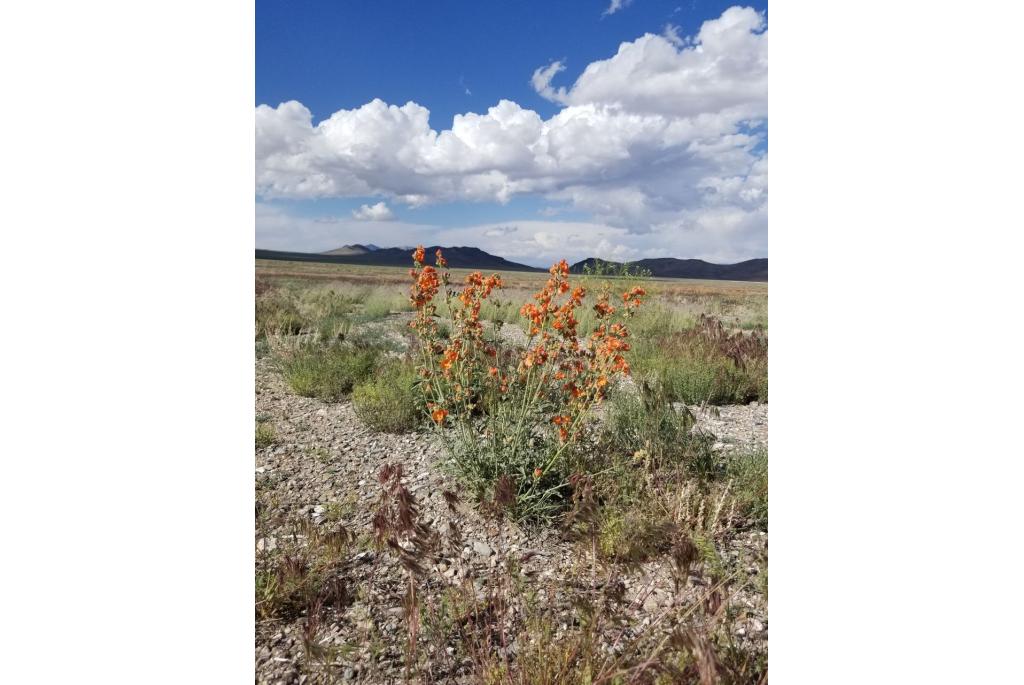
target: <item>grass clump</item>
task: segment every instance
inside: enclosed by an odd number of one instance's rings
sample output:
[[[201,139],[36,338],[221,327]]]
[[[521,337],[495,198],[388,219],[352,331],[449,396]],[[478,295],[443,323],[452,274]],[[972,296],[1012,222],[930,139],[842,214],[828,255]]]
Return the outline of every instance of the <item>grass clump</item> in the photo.
[[[610,400],[600,439],[606,448],[620,454],[633,456],[639,461],[659,464],[678,461],[686,450],[690,429],[693,424],[693,419],[689,412],[677,412],[669,403],[662,387],[655,381],[639,380],[639,392],[618,391]]]
[[[685,407],[678,411],[673,407],[665,390],[656,380],[640,380],[638,392],[619,391],[612,398],[598,441],[605,453],[610,456],[613,471],[621,471],[623,464],[629,464],[629,468],[649,471],[681,465],[692,476],[704,481],[713,480],[720,473],[720,464],[711,450],[711,440],[703,435],[690,433],[695,419]]]
[[[416,384],[417,377],[413,366],[397,362],[382,366],[373,376],[356,385],[352,393],[352,403],[356,414],[365,424],[378,431],[393,433],[400,433],[413,430],[423,422],[424,414]]]
[[[351,533],[341,525],[330,527],[318,527],[306,521],[293,520],[273,530],[263,521],[257,520],[256,543],[255,604],[257,619],[291,619],[326,606],[341,606],[351,598],[344,572],[346,555],[353,540]]]
[[[768,520],[768,456],[765,448],[731,456],[726,465],[727,477],[732,480],[739,512],[752,525],[767,530]]]
[[[273,425],[265,422],[257,422],[255,429],[255,446],[257,449],[270,446],[276,442],[276,433]]]
[[[370,377],[376,367],[380,352],[372,348],[358,348],[339,342],[326,345],[307,343],[298,345],[288,352],[279,355],[279,363],[282,374],[294,391],[299,395],[318,398],[324,401],[337,401],[347,396],[356,384]]]
[[[693,328],[656,338],[650,337],[644,341],[637,367],[659,375],[670,399],[691,404],[712,404],[745,403],[755,400],[766,402],[768,398],[768,338],[760,329],[749,332],[728,332],[719,319],[702,314]]]

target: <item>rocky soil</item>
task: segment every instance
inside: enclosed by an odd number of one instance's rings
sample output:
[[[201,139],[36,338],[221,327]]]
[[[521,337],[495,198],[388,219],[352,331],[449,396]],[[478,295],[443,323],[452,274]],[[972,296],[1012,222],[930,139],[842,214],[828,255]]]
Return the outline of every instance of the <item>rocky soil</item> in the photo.
[[[325,525],[339,519],[361,540],[353,545],[346,569],[352,585],[359,588],[354,600],[325,625],[319,638],[342,649],[332,662],[333,678],[344,681],[378,683],[401,682],[405,630],[401,597],[406,588],[404,571],[388,553],[378,553],[368,544],[373,510],[381,489],[376,477],[384,463],[402,464],[408,488],[420,502],[421,520],[442,531],[453,518],[461,528],[463,540],[460,548],[443,545],[429,561],[427,587],[439,594],[446,585],[473,583],[479,592],[508,574],[509,560],[516,559],[519,574],[542,587],[546,600],[559,608],[567,623],[575,619],[565,590],[578,580],[578,548],[556,530],[526,531],[487,522],[469,502],[462,502],[458,515],[450,515],[441,492],[457,487],[439,468],[440,452],[426,434],[393,435],[378,433],[360,423],[348,402],[330,404],[292,394],[266,357],[256,361],[256,419],[274,426],[276,443],[256,450],[255,484],[258,502],[278,513]],[[256,622],[256,680],[262,683],[322,682],[327,679],[326,669],[311,668],[304,657],[301,618],[293,622],[271,621]],[[675,592],[669,560],[657,560],[625,572],[625,593],[634,606],[634,630],[652,624],[671,604],[689,601],[703,590],[699,573],[682,593]],[[698,418],[698,429],[714,433],[720,450],[767,443],[767,405],[691,409]],[[738,589],[730,629],[737,639],[767,650],[767,598],[750,583]],[[751,578],[762,572],[767,554],[767,534],[745,530],[724,543],[724,563]],[[431,674],[430,682],[472,682],[461,664],[446,664],[437,657],[438,671]],[[269,530],[257,536],[257,549],[275,546],[279,531]]]

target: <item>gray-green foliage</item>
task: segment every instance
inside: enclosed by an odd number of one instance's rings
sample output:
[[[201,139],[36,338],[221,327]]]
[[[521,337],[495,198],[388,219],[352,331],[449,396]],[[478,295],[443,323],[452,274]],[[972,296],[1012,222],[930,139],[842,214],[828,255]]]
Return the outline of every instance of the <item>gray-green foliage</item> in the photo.
[[[352,403],[356,414],[364,423],[378,431],[397,433],[413,430],[422,423],[424,416],[420,395],[415,387],[416,381],[415,369],[411,365],[395,361],[384,365],[371,377],[356,385],[352,393]]]
[[[336,401],[348,395],[357,383],[369,377],[374,371],[380,352],[371,348],[359,348],[339,342],[326,345],[308,343],[300,345],[288,353],[280,356],[278,361],[283,375],[293,390],[300,395],[318,398],[325,401]]]
[[[763,448],[731,455],[727,462],[726,469],[727,476],[732,479],[734,491],[741,514],[754,524],[767,529],[768,517],[768,455],[766,449]]]

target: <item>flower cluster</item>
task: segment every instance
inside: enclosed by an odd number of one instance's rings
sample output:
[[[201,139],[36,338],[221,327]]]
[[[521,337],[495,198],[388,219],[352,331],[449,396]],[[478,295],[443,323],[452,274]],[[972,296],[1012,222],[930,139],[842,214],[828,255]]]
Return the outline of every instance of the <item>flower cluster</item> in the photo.
[[[497,356],[493,347],[483,340],[483,327],[479,320],[482,303],[496,290],[504,287],[501,278],[496,274],[485,277],[477,271],[466,276],[462,288],[456,294],[450,290],[451,272],[439,270],[448,267],[440,247],[435,254],[435,266],[424,265],[425,251],[421,245],[413,254],[414,267],[410,271],[411,278],[410,301],[416,309],[416,315],[410,326],[423,338],[425,357],[419,368],[420,375],[426,380],[429,414],[436,424],[443,425],[450,412],[462,410],[472,412],[478,395],[475,380],[486,357]],[[450,338],[446,343],[440,335],[437,306],[434,300],[444,286],[444,300],[448,316],[454,329]]]
[[[546,497],[563,485],[550,483],[548,478],[569,446],[578,439],[592,410],[605,398],[610,383],[616,376],[629,374],[630,366],[624,355],[630,348],[628,328],[617,319],[631,317],[647,293],[638,286],[622,294],[622,307],[612,306],[610,286],[606,283],[595,295],[593,308],[597,321],[592,331],[580,337],[578,315],[589,293],[582,287],[571,287],[567,262],[563,260],[551,267],[545,285],[519,310],[526,323],[528,343],[524,349],[515,352],[486,339],[480,317],[481,307],[494,290],[504,287],[499,275],[468,274],[458,292],[450,288],[451,278],[440,250],[436,254],[435,267],[423,265],[425,250],[420,246],[413,254],[411,298],[417,314],[411,325],[422,338],[420,372],[429,415],[444,434],[450,428],[462,445],[449,447],[454,459],[462,459],[461,468],[491,483],[510,477],[519,484],[519,499]],[[442,290],[451,332],[446,340],[440,333],[435,302]],[[546,431],[553,436],[550,448],[536,441]],[[483,436],[473,418],[485,414]],[[541,483],[545,489],[542,495],[534,491]]]

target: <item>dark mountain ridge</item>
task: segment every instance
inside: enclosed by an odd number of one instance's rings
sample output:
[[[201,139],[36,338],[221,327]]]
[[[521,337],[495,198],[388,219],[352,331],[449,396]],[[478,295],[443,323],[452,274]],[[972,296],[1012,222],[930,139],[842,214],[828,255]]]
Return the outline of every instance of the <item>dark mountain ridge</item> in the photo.
[[[599,260],[615,269],[628,268],[648,270],[653,277],[719,280],[768,281],[768,258],[753,259],[733,264],[716,264],[697,259],[653,258],[624,263]],[[411,266],[411,248],[380,248],[373,245],[354,244],[322,253],[308,253],[255,249],[257,259],[405,267]],[[515,271],[542,272],[546,270],[510,261],[474,247],[445,247],[441,247],[450,267],[498,271]],[[592,268],[599,259],[589,258],[571,265],[570,270],[574,273],[582,273],[585,265]],[[437,246],[426,247],[427,263],[432,265]]]
[[[699,259],[653,258],[623,263],[589,258],[571,265],[570,271],[574,273],[582,273],[586,265],[593,269],[596,262],[600,261],[616,270],[627,267],[631,270],[641,269],[648,271],[653,277],[719,280],[760,281],[768,282],[768,258],[758,258],[731,264],[715,264]]]
[[[256,249],[256,258],[295,261],[410,267],[412,263],[411,250],[404,248],[384,248],[368,249],[361,245],[351,245],[324,253],[304,253]],[[451,247],[440,246],[450,268],[466,268],[477,269],[538,272],[545,270],[514,262],[490,254],[478,248],[461,246]],[[426,263],[433,264],[434,254],[439,246],[426,247]],[[363,248],[362,253],[357,248]]]

